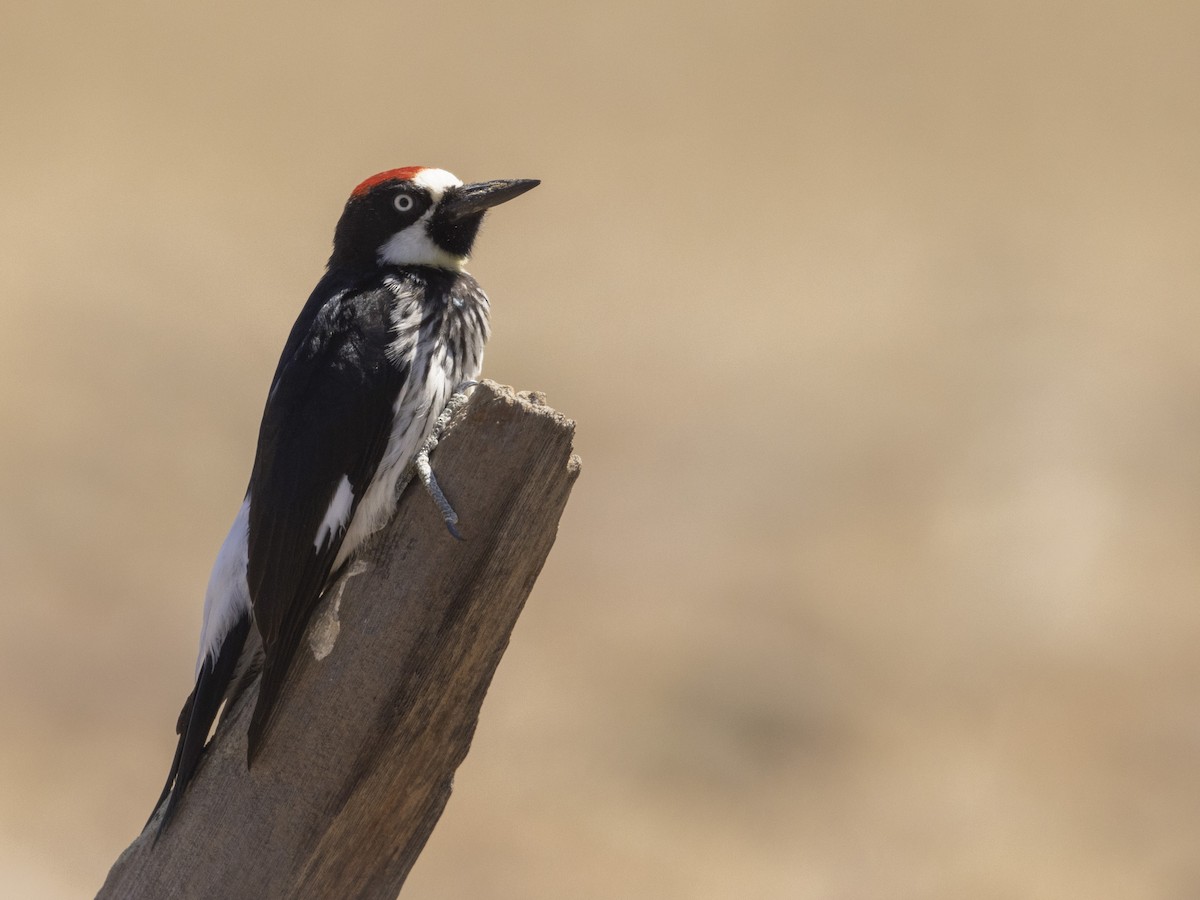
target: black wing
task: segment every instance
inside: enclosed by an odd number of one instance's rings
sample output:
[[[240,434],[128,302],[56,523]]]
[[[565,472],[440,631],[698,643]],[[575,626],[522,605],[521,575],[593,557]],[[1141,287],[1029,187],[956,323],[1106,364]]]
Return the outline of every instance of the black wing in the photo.
[[[337,294],[314,311],[310,304],[289,339],[276,374],[263,417],[249,491],[248,583],[256,624],[263,640],[264,662],[258,699],[249,730],[248,760],[253,761],[269,723],[290,664],[328,579],[344,535],[344,527],[317,542],[318,531],[344,478],[354,493],[346,523],[350,521],[382,458],[392,426],[392,405],[408,373],[386,356],[390,333],[390,292],[382,289]]]

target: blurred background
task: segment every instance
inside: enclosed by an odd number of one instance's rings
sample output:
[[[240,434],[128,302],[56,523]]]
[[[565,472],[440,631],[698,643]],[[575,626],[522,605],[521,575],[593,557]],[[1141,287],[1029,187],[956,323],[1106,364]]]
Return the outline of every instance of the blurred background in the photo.
[[[406,898],[1189,898],[1200,896],[1200,406],[1200,203],[1200,6],[1183,2],[714,2],[241,4],[225,3],[8,3],[0,33],[0,558],[5,626],[0,631],[0,894],[25,898],[89,897],[150,812],[171,758],[175,715],[189,690],[207,571],[243,494],[266,389],[287,329],[321,272],[344,197],[363,176],[402,164],[441,165],[469,180],[537,176],[544,186],[490,218],[471,267],[493,297],[494,329],[485,374],[547,398],[576,421],[584,467],[552,553],[499,670],[449,807],[406,887]]]

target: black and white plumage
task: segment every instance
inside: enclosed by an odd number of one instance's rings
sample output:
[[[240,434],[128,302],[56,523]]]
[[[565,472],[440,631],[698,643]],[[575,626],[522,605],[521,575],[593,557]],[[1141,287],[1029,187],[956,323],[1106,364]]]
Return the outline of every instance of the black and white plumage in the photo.
[[[338,223],[329,266],[293,326],[276,369],[264,410],[248,492],[215,561],[207,590],[195,686],[179,717],[176,755],[155,811],[167,801],[159,826],[160,834],[194,773],[219,707],[250,662],[252,628],[261,639],[261,685],[249,730],[248,763],[253,763],[270,725],[285,677],[323,591],[366,538],[383,526],[394,511],[400,479],[410,472],[457,387],[478,377],[489,329],[487,296],[463,269],[486,210],[538,185],[534,180],[498,181],[467,185],[443,169],[412,167],[379,173],[354,190]],[[456,517],[441,499],[452,532]],[[439,499],[435,481],[426,484]]]

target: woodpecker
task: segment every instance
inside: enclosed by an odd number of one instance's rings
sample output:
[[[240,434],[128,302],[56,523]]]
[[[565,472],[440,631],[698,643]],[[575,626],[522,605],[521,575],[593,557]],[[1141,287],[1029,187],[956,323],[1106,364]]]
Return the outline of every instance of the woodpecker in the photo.
[[[261,685],[248,732],[248,765],[252,765],[272,721],[286,675],[320,597],[367,537],[382,528],[394,511],[399,492],[415,470],[425,484],[455,537],[457,518],[428,466],[428,454],[445,410],[465,398],[458,391],[478,377],[489,329],[489,299],[464,268],[486,211],[539,185],[537,179],[505,180],[466,184],[446,170],[415,166],[384,171],[355,187],[337,224],[327,269],[293,325],[274,373],[261,422],[250,480],[244,499],[213,566],[207,588],[194,688],[180,712],[176,753],[154,813],[166,802],[156,834],[161,835],[196,769],[217,711],[245,672],[259,664],[254,629],[261,640]]]

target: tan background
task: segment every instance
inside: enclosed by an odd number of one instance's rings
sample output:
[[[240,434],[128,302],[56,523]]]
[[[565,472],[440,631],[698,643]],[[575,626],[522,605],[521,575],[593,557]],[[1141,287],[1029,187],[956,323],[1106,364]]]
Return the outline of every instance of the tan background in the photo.
[[[472,267],[494,298],[488,376],[540,390],[576,420],[584,468],[555,549],[499,672],[454,797],[405,894],[425,898],[1188,898],[1200,896],[1200,349],[1200,101],[1200,8],[1194,3],[645,2],[476,4],[8,3],[0,23],[0,538],[4,623],[0,638],[0,895],[31,899],[88,896],[148,814],[171,757],[174,717],[189,688],[206,572],[243,491],[265,389],[286,331],[321,269],[344,196],[361,177],[399,164],[439,164],[467,178],[540,177],[544,187],[492,216]]]

